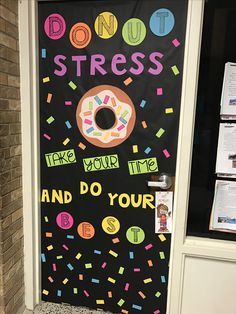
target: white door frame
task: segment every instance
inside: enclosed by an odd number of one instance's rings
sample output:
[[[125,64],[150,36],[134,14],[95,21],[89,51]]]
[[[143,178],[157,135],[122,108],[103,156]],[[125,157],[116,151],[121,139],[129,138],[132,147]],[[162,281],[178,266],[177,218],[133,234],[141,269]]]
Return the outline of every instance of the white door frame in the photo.
[[[26,309],[32,310],[41,301],[40,244],[40,197],[39,126],[38,67],[37,4],[39,0],[19,0],[20,69],[21,73],[21,101],[22,123],[23,186],[24,230],[24,242],[25,294]],[[185,238],[189,184],[195,112],[195,108],[200,50],[201,34],[204,0],[189,0],[187,27],[186,35],[184,69],[181,106],[177,162],[174,225],[174,231],[171,249],[170,273],[168,297],[167,313],[174,314],[181,313],[181,303],[179,297],[183,271],[184,254],[193,254],[192,247],[199,241],[202,245],[197,247],[208,252],[209,248],[200,240],[190,240]],[[217,254],[212,247],[212,255]],[[198,254],[198,249],[193,253]]]

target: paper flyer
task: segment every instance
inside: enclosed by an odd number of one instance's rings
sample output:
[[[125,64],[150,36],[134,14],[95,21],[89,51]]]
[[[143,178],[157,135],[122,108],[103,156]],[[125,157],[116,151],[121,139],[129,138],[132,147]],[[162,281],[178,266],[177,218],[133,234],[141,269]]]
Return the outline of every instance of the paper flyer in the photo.
[[[229,232],[236,232],[236,182],[230,181],[221,180],[217,180],[215,186],[215,192],[209,229],[211,230],[215,230]]]
[[[171,191],[168,191],[164,192],[156,192],[155,195],[155,233],[171,233],[172,231],[172,216],[173,196],[173,192]]]
[[[236,124],[234,123],[220,123],[219,133],[218,146],[217,152],[216,167],[216,173],[220,176],[230,176],[235,177],[236,175]]]
[[[224,77],[223,82],[222,92],[221,99],[221,109],[220,113],[222,119],[231,120],[236,119],[236,63],[228,62],[225,65]]]

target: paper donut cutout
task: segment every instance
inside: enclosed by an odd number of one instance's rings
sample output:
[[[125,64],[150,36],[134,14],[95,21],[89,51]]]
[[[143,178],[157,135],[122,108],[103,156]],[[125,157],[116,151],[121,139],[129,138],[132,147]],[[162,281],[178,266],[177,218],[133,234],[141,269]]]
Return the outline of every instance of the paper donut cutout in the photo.
[[[86,92],[79,102],[77,107],[76,116],[77,125],[81,133],[86,140],[92,144],[98,147],[106,148],[118,146],[128,138],[133,130],[136,119],[136,113],[134,105],[131,99],[125,92],[118,88],[110,85],[102,85],[95,87]]]

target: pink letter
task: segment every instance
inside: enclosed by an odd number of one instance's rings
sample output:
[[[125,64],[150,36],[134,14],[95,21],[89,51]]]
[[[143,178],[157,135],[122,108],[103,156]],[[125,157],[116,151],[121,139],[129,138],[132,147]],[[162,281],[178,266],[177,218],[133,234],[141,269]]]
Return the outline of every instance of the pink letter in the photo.
[[[135,75],[139,75],[143,72],[144,68],[143,64],[137,59],[139,58],[143,59],[145,58],[145,54],[144,54],[140,52],[137,52],[132,54],[131,59],[138,67],[137,68],[131,67],[129,71],[133,74]]]
[[[115,54],[112,59],[111,68],[113,73],[117,75],[122,75],[126,73],[127,71],[126,69],[120,70],[117,69],[117,64],[125,64],[126,62],[126,57],[122,54]]]
[[[153,52],[149,57],[150,61],[156,65],[156,68],[154,69],[150,67],[148,71],[150,73],[154,75],[158,75],[162,72],[163,68],[163,66],[157,59],[156,61],[156,57],[160,58],[164,57],[162,56],[164,55],[159,52]]]
[[[81,76],[81,61],[85,61],[87,60],[87,56],[83,55],[79,55],[81,56],[72,56],[72,61],[76,61],[77,63],[77,76]]]
[[[60,76],[64,76],[67,71],[67,67],[62,63],[61,64],[60,59],[62,60],[66,60],[66,57],[63,55],[56,55],[54,58],[54,63],[58,65],[60,68],[60,70],[55,69],[54,72],[55,75]]]
[[[102,68],[101,65],[103,65],[105,62],[105,57],[101,54],[94,54],[96,55],[91,55],[91,59],[90,72],[91,75],[95,75],[96,69],[99,73],[100,71],[100,74],[104,75],[108,72]]]

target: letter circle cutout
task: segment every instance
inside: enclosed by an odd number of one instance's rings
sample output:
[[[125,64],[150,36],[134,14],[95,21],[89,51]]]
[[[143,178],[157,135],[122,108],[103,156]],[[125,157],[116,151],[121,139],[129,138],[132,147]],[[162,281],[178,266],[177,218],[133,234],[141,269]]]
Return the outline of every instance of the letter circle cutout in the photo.
[[[131,99],[125,92],[118,88],[110,85],[101,85],[96,87],[95,87],[86,92],[79,102],[76,113],[76,118],[78,127],[81,133],[86,140],[95,146],[105,148],[118,146],[128,138],[133,130],[136,119],[136,114],[134,105]]]

